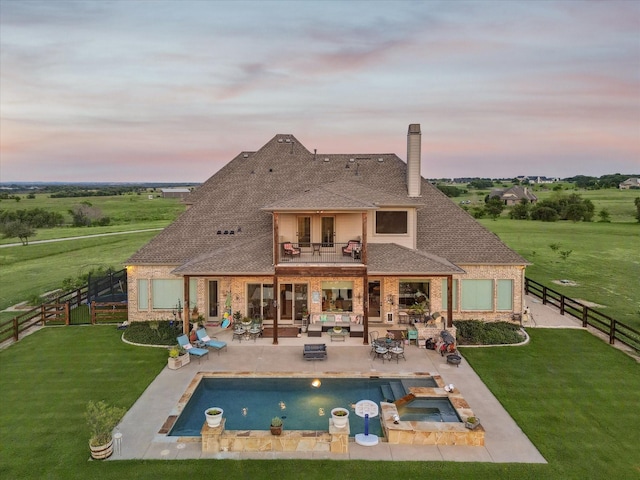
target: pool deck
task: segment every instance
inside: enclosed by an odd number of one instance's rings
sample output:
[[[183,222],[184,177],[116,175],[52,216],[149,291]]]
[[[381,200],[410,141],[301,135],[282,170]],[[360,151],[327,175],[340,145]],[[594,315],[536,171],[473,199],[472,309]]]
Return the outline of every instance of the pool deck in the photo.
[[[459,367],[447,364],[446,358],[433,351],[411,345],[405,348],[406,361],[392,362],[371,358],[369,345],[363,345],[363,338],[346,338],[344,342],[335,343],[325,334],[321,337],[281,338],[278,345],[273,345],[270,338],[238,342],[231,340],[231,332],[209,327],[209,333],[228,343],[228,349],[218,354],[211,352],[205,360],[192,359],[188,365],[178,370],[170,370],[165,367],[126,414],[118,428],[122,435],[121,444],[110,460],[139,459],[311,459],[398,461],[442,461],[515,463],[547,463],[543,457],[463,358]],[[349,373],[376,375],[428,372],[433,375],[441,375],[445,383],[453,383],[462,394],[475,414],[481,419],[485,432],[485,446],[420,446],[387,444],[384,440],[374,447],[362,446],[350,441],[348,454],[338,454],[326,452],[235,452],[203,453],[200,442],[178,442],[176,438],[158,433],[169,416],[176,413],[176,407],[197,372],[250,372],[255,374],[279,371],[284,376],[313,372],[319,376]],[[580,328],[579,322],[571,317],[560,315],[550,307],[537,304],[528,296],[533,321],[527,327]],[[322,361],[309,362],[302,357],[304,343],[323,343],[327,344],[328,358]]]

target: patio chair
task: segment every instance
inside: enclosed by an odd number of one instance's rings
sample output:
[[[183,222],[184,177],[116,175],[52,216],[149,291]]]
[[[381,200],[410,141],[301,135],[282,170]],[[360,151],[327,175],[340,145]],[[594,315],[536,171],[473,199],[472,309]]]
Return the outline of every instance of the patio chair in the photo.
[[[291,256],[289,257],[298,256],[301,254],[301,250],[298,248],[294,247],[294,246],[291,242],[287,242],[283,244],[283,252],[285,256]]]
[[[389,348],[389,352],[391,355],[391,359],[396,359],[397,363],[398,363],[400,358],[403,358],[406,362],[406,358],[404,354],[404,346],[403,342],[394,342],[394,343],[390,349]]]
[[[212,348],[218,352],[218,356],[221,350],[226,349],[227,343],[219,340],[210,338],[204,328],[201,328],[196,331],[196,333],[198,340],[208,347]]]
[[[183,334],[177,338],[178,344],[188,352],[190,356],[193,355],[199,359],[199,363],[204,356],[208,355],[209,351],[206,349],[201,348],[193,347],[189,341],[187,335]]]
[[[353,256],[354,252],[354,250],[358,250],[360,246],[360,242],[357,240],[349,240],[349,241],[345,247],[342,247],[342,250],[343,256]]]

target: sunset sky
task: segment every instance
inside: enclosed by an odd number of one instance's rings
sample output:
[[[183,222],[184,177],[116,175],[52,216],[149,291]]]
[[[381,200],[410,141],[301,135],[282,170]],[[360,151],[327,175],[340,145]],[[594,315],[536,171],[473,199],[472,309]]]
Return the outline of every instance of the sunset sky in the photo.
[[[277,133],[292,133],[307,149],[321,153],[395,153],[405,160],[407,125],[422,124],[422,174],[429,178],[473,176],[485,177],[602,175],[609,173],[640,173],[640,1],[326,1],[198,1],[122,0],[60,1],[0,0],[0,181],[202,182],[242,151],[257,150]]]

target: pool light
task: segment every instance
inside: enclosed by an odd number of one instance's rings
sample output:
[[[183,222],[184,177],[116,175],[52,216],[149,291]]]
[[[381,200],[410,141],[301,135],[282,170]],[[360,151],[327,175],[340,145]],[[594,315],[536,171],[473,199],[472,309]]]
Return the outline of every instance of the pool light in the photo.
[[[320,379],[315,378],[311,383],[311,386],[315,388],[319,388],[321,386],[321,382]]]

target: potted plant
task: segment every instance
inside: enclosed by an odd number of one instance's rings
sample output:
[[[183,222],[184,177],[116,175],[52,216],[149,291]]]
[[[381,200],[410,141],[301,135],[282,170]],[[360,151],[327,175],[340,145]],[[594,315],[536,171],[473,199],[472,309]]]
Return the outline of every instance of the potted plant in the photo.
[[[190,357],[186,351],[182,348],[177,345],[169,349],[168,368],[171,369],[178,369],[190,363]]]
[[[333,421],[334,426],[338,428],[343,428],[347,425],[349,421],[348,416],[349,418],[349,412],[346,408],[338,407],[331,410],[331,414]]]
[[[191,313],[191,320],[194,321],[194,322],[199,320],[199,314],[198,307],[196,306],[194,306]]]
[[[410,306],[408,310],[409,310],[411,314],[424,320],[424,316],[428,313],[429,307],[429,300],[421,300],[423,301],[417,302]]]
[[[92,458],[97,459],[105,459],[111,456],[113,452],[113,441],[112,432],[126,411],[124,408],[112,406],[103,401],[94,402],[94,401],[88,402],[85,417],[89,427],[91,436],[89,442]]]
[[[465,427],[469,429],[473,430],[479,426],[480,424],[479,418],[474,416],[469,416],[465,421]]]
[[[212,407],[205,410],[206,423],[210,427],[218,427],[221,422],[223,413],[223,409],[219,407]]]
[[[281,418],[276,416],[272,418],[271,422],[270,429],[272,435],[281,435],[283,427],[283,422]]]

